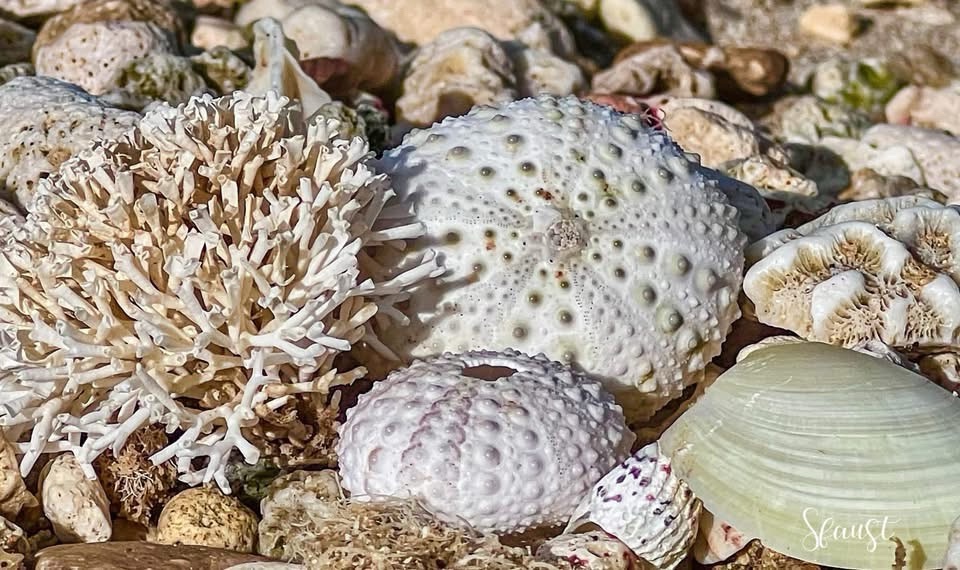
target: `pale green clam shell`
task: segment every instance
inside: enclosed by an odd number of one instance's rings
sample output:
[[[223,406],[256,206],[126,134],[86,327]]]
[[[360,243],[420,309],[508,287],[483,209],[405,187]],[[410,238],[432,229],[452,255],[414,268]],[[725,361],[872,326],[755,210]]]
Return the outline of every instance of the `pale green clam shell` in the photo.
[[[766,546],[792,557],[831,567],[875,569],[892,567],[896,546],[890,536],[898,538],[907,550],[906,569],[939,569],[952,521],[960,514],[960,493],[956,490],[960,468],[960,400],[917,374],[870,356],[820,343],[776,345],[753,353],[719,377],[696,404],[664,433],[660,441],[662,450],[673,458],[673,468],[717,518],[728,522],[745,535],[759,537]]]

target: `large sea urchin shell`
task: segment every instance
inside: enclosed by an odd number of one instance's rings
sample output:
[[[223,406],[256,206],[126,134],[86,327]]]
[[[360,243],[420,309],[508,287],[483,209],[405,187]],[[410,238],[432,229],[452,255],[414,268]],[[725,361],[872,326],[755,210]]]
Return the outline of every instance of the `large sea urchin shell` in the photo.
[[[391,177],[399,196],[411,202],[428,233],[419,243],[443,253],[448,272],[435,286],[419,288],[411,300],[414,321],[411,327],[397,330],[386,342],[405,356],[422,357],[447,351],[514,348],[575,364],[600,379],[618,398],[630,420],[643,420],[696,381],[707,362],[719,353],[722,340],[739,312],[736,301],[741,279],[744,238],[737,225],[737,212],[699,166],[693,162],[663,133],[645,126],[640,118],[574,98],[541,97],[494,108],[481,108],[409,135],[401,146],[387,153],[379,164]]]
[[[894,563],[898,541],[906,550],[905,569],[938,569],[952,522],[960,511],[960,496],[956,491],[956,473],[960,472],[960,399],[916,374],[872,356],[824,344],[806,343],[777,345],[755,351],[718,378],[695,405],[662,435],[660,449],[672,457],[673,471],[689,485],[710,512],[742,533],[785,555],[826,566],[845,568],[885,568]]]
[[[542,356],[532,357],[510,350],[501,353],[484,351],[455,355],[449,354],[417,362],[374,385],[347,414],[338,449],[343,487],[353,495],[417,496],[437,515],[455,522],[464,521],[483,531],[509,532],[562,523],[594,483],[628,454],[635,436],[625,427],[622,410],[598,383]]]

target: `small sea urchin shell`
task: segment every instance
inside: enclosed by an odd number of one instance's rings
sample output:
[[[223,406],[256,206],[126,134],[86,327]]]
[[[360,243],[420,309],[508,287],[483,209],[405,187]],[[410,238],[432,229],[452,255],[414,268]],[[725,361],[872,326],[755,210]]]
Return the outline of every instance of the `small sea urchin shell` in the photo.
[[[434,357],[393,373],[360,398],[356,407],[348,410],[338,449],[343,486],[354,496],[417,496],[435,513],[454,522],[465,521],[481,531],[511,532],[564,522],[593,483],[628,453],[635,436],[626,428],[621,409],[599,383],[543,356],[530,357],[509,349],[501,353],[484,351]]]
[[[447,351],[510,347],[575,364],[600,379],[616,395],[630,421],[645,419],[696,381],[707,362],[716,355],[732,321],[739,315],[737,302],[745,239],[737,225],[737,211],[704,171],[662,133],[645,125],[640,118],[574,98],[543,96],[492,108],[481,108],[409,135],[401,146],[387,153],[379,164],[391,177],[399,196],[412,203],[428,234],[419,243],[444,254],[448,273],[433,286],[420,288],[410,300],[414,322],[385,340],[403,356],[422,357]]]

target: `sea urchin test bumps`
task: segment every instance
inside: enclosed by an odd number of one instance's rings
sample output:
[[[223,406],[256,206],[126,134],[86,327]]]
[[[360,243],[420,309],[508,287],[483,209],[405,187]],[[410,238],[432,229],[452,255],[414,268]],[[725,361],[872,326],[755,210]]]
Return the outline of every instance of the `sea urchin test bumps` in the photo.
[[[441,252],[449,272],[432,285],[418,288],[411,299],[412,326],[390,331],[385,340],[403,356],[422,357],[447,351],[514,348],[570,363],[599,378],[616,395],[630,421],[644,420],[698,379],[706,363],[717,354],[732,321],[739,316],[737,297],[741,281],[745,238],[737,226],[737,211],[698,164],[689,160],[664,132],[646,127],[638,117],[574,98],[543,96],[475,110],[411,134],[378,162],[389,173],[399,196],[411,203],[428,233],[418,244]]]
[[[635,437],[626,427],[622,410],[599,383],[543,356],[532,357],[510,350],[501,353],[486,351],[444,355],[418,362],[390,374],[348,410],[338,449],[343,487],[355,498],[367,496],[415,496],[440,517],[456,523],[465,521],[480,531],[511,532],[563,523],[595,482],[628,454]]]

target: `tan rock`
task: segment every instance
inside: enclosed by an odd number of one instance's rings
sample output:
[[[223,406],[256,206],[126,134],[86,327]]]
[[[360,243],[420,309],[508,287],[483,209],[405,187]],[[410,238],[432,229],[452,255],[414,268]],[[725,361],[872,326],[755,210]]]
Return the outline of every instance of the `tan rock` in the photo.
[[[802,31],[822,39],[841,44],[849,43],[855,36],[860,26],[859,21],[848,6],[841,4],[829,4],[825,5],[813,5],[800,16],[799,25]]]
[[[360,7],[381,26],[395,33],[400,40],[420,45],[431,41],[444,31],[460,27],[476,27],[484,30],[500,40],[518,39],[529,46],[549,49],[564,57],[572,56],[576,50],[571,34],[561,21],[539,0],[350,0],[346,2]]]
[[[201,15],[197,17],[191,36],[191,43],[200,49],[209,50],[219,46],[237,50],[244,48],[248,43],[240,27],[229,21],[221,18]]]
[[[110,539],[112,532],[112,524],[109,509],[109,502],[98,479],[88,479],[73,453],[64,453],[48,464],[41,478],[41,500],[45,514],[52,524],[57,537],[63,542],[104,542]]]
[[[240,564],[254,562],[271,562],[268,558],[221,549],[198,546],[182,545],[162,545],[143,542],[111,542],[97,545],[63,545],[50,547],[39,551],[35,570],[223,570]]]
[[[155,541],[164,544],[200,545],[233,550],[240,552],[253,552],[256,544],[258,519],[255,514],[234,497],[222,494],[219,490],[208,487],[198,487],[181,492],[168,502],[161,513],[157,526]]]
[[[398,120],[414,126],[425,127],[445,117],[464,114],[473,106],[509,102],[517,97],[514,67],[509,56],[494,36],[475,28],[459,28],[444,32],[421,48],[409,65],[403,81],[403,93],[396,104]]]
[[[21,475],[13,446],[0,437],[0,515],[13,520],[24,507],[35,507],[39,504],[36,498],[28,490]]]

